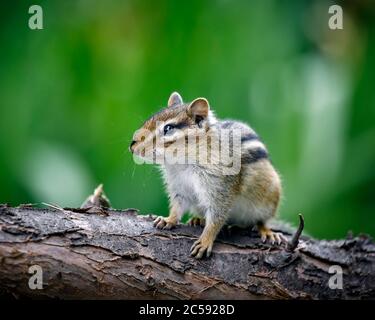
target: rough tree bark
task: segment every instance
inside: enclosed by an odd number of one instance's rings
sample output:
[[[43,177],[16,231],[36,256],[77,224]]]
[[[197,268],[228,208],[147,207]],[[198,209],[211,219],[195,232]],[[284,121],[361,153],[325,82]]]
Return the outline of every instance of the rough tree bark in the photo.
[[[279,247],[261,243],[260,239],[256,232],[247,230],[222,231],[215,244],[212,258],[199,260],[189,256],[189,248],[201,232],[201,228],[181,225],[171,231],[157,230],[152,226],[152,217],[139,215],[135,210],[118,210],[98,208],[84,209],[39,209],[23,206],[14,208],[3,205],[0,209],[0,291],[19,297],[58,298],[141,299],[288,299],[292,298],[313,299],[326,299],[375,298],[375,243],[365,236],[336,241],[320,241],[302,236],[297,248],[293,245]],[[43,290],[29,290],[28,282],[31,275],[27,271],[31,265],[40,265],[43,271]],[[333,265],[339,265],[343,271],[343,289],[330,289],[328,284],[331,276],[328,269]],[[291,239],[291,234],[283,225],[274,227]]]

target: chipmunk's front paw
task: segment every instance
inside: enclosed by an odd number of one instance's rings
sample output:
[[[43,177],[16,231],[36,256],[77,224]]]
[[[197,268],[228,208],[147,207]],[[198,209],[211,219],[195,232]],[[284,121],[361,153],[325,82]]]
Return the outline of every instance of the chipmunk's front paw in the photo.
[[[203,256],[206,251],[206,256],[208,257],[211,255],[213,246],[213,241],[203,237],[201,237],[196,241],[195,241],[191,248],[191,256],[195,256],[195,258],[199,259],[203,257]]]
[[[173,220],[172,220],[168,217],[159,217],[154,220],[154,227],[158,228],[159,229],[166,229],[168,230],[176,226],[177,222]]]
[[[270,241],[272,245],[276,243],[275,242],[279,245],[284,242],[286,243],[287,241],[286,237],[282,234],[280,233],[274,232],[269,228],[265,226],[261,226],[259,227],[259,231],[261,238],[262,242],[264,243],[268,240]]]

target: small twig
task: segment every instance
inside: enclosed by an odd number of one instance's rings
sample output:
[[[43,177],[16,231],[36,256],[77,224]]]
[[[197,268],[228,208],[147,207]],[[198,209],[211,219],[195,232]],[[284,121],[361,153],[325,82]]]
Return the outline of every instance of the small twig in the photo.
[[[288,243],[286,249],[286,251],[291,252],[293,252],[297,247],[299,243],[299,239],[301,235],[304,228],[304,219],[302,215],[303,214],[299,214],[299,218],[300,220],[298,228],[296,231],[296,232],[292,238]]]
[[[88,197],[80,207],[81,209],[94,207],[103,208],[110,208],[111,206],[109,199],[106,196],[104,192],[103,185],[104,184],[100,184],[94,191],[94,193]]]
[[[55,204],[51,204],[44,202],[42,202],[40,203],[44,205],[60,211],[65,211],[64,208],[61,207]]]

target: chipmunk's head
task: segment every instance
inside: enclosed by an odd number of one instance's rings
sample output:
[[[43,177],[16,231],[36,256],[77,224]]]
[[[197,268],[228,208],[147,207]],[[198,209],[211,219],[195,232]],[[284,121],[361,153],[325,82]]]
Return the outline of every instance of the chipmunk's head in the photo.
[[[189,103],[183,103],[182,97],[175,91],[169,98],[167,107],[154,114],[134,133],[132,141],[130,145],[130,151],[140,157],[153,162],[157,162],[155,158],[165,153],[166,148],[173,144],[180,143],[185,144],[188,140],[189,135],[200,135],[205,134],[212,124],[216,121],[213,114],[210,110],[208,101],[204,98],[198,98]]]

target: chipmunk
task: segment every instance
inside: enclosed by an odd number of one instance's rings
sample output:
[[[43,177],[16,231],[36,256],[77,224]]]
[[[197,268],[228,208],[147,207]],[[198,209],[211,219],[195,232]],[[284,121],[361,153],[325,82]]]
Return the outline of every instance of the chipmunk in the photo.
[[[281,182],[279,176],[270,161],[267,149],[253,129],[241,122],[237,121],[217,119],[210,108],[209,103],[206,98],[198,98],[189,103],[184,103],[180,94],[174,91],[169,98],[167,107],[156,113],[144,122],[143,126],[135,132],[130,147],[130,151],[139,157],[160,165],[169,196],[170,208],[169,217],[158,217],[154,222],[154,226],[161,229],[169,229],[175,226],[186,212],[193,214],[189,224],[204,226],[203,232],[197,241],[191,246],[191,255],[199,259],[206,253],[207,258],[211,255],[214,242],[219,232],[225,224],[244,227],[257,226],[263,242],[270,240],[272,244],[287,241],[281,234],[274,232],[266,226],[266,222],[276,214],[280,200],[281,192]],[[229,151],[233,158],[237,157],[240,162],[239,170],[231,174],[226,174],[223,170],[228,166],[219,160],[209,162],[199,161],[195,162],[169,163],[161,156],[165,150],[173,144],[179,143],[186,149],[180,155],[180,159],[201,153],[202,147],[206,148],[207,152],[202,154],[211,154],[223,144],[222,132],[230,132],[227,136],[236,137],[239,141],[239,148],[233,148],[234,144],[229,144]],[[185,148],[193,141],[197,144],[192,148]],[[213,144],[214,139],[219,140],[219,144]],[[171,152],[176,155],[176,151]]]

